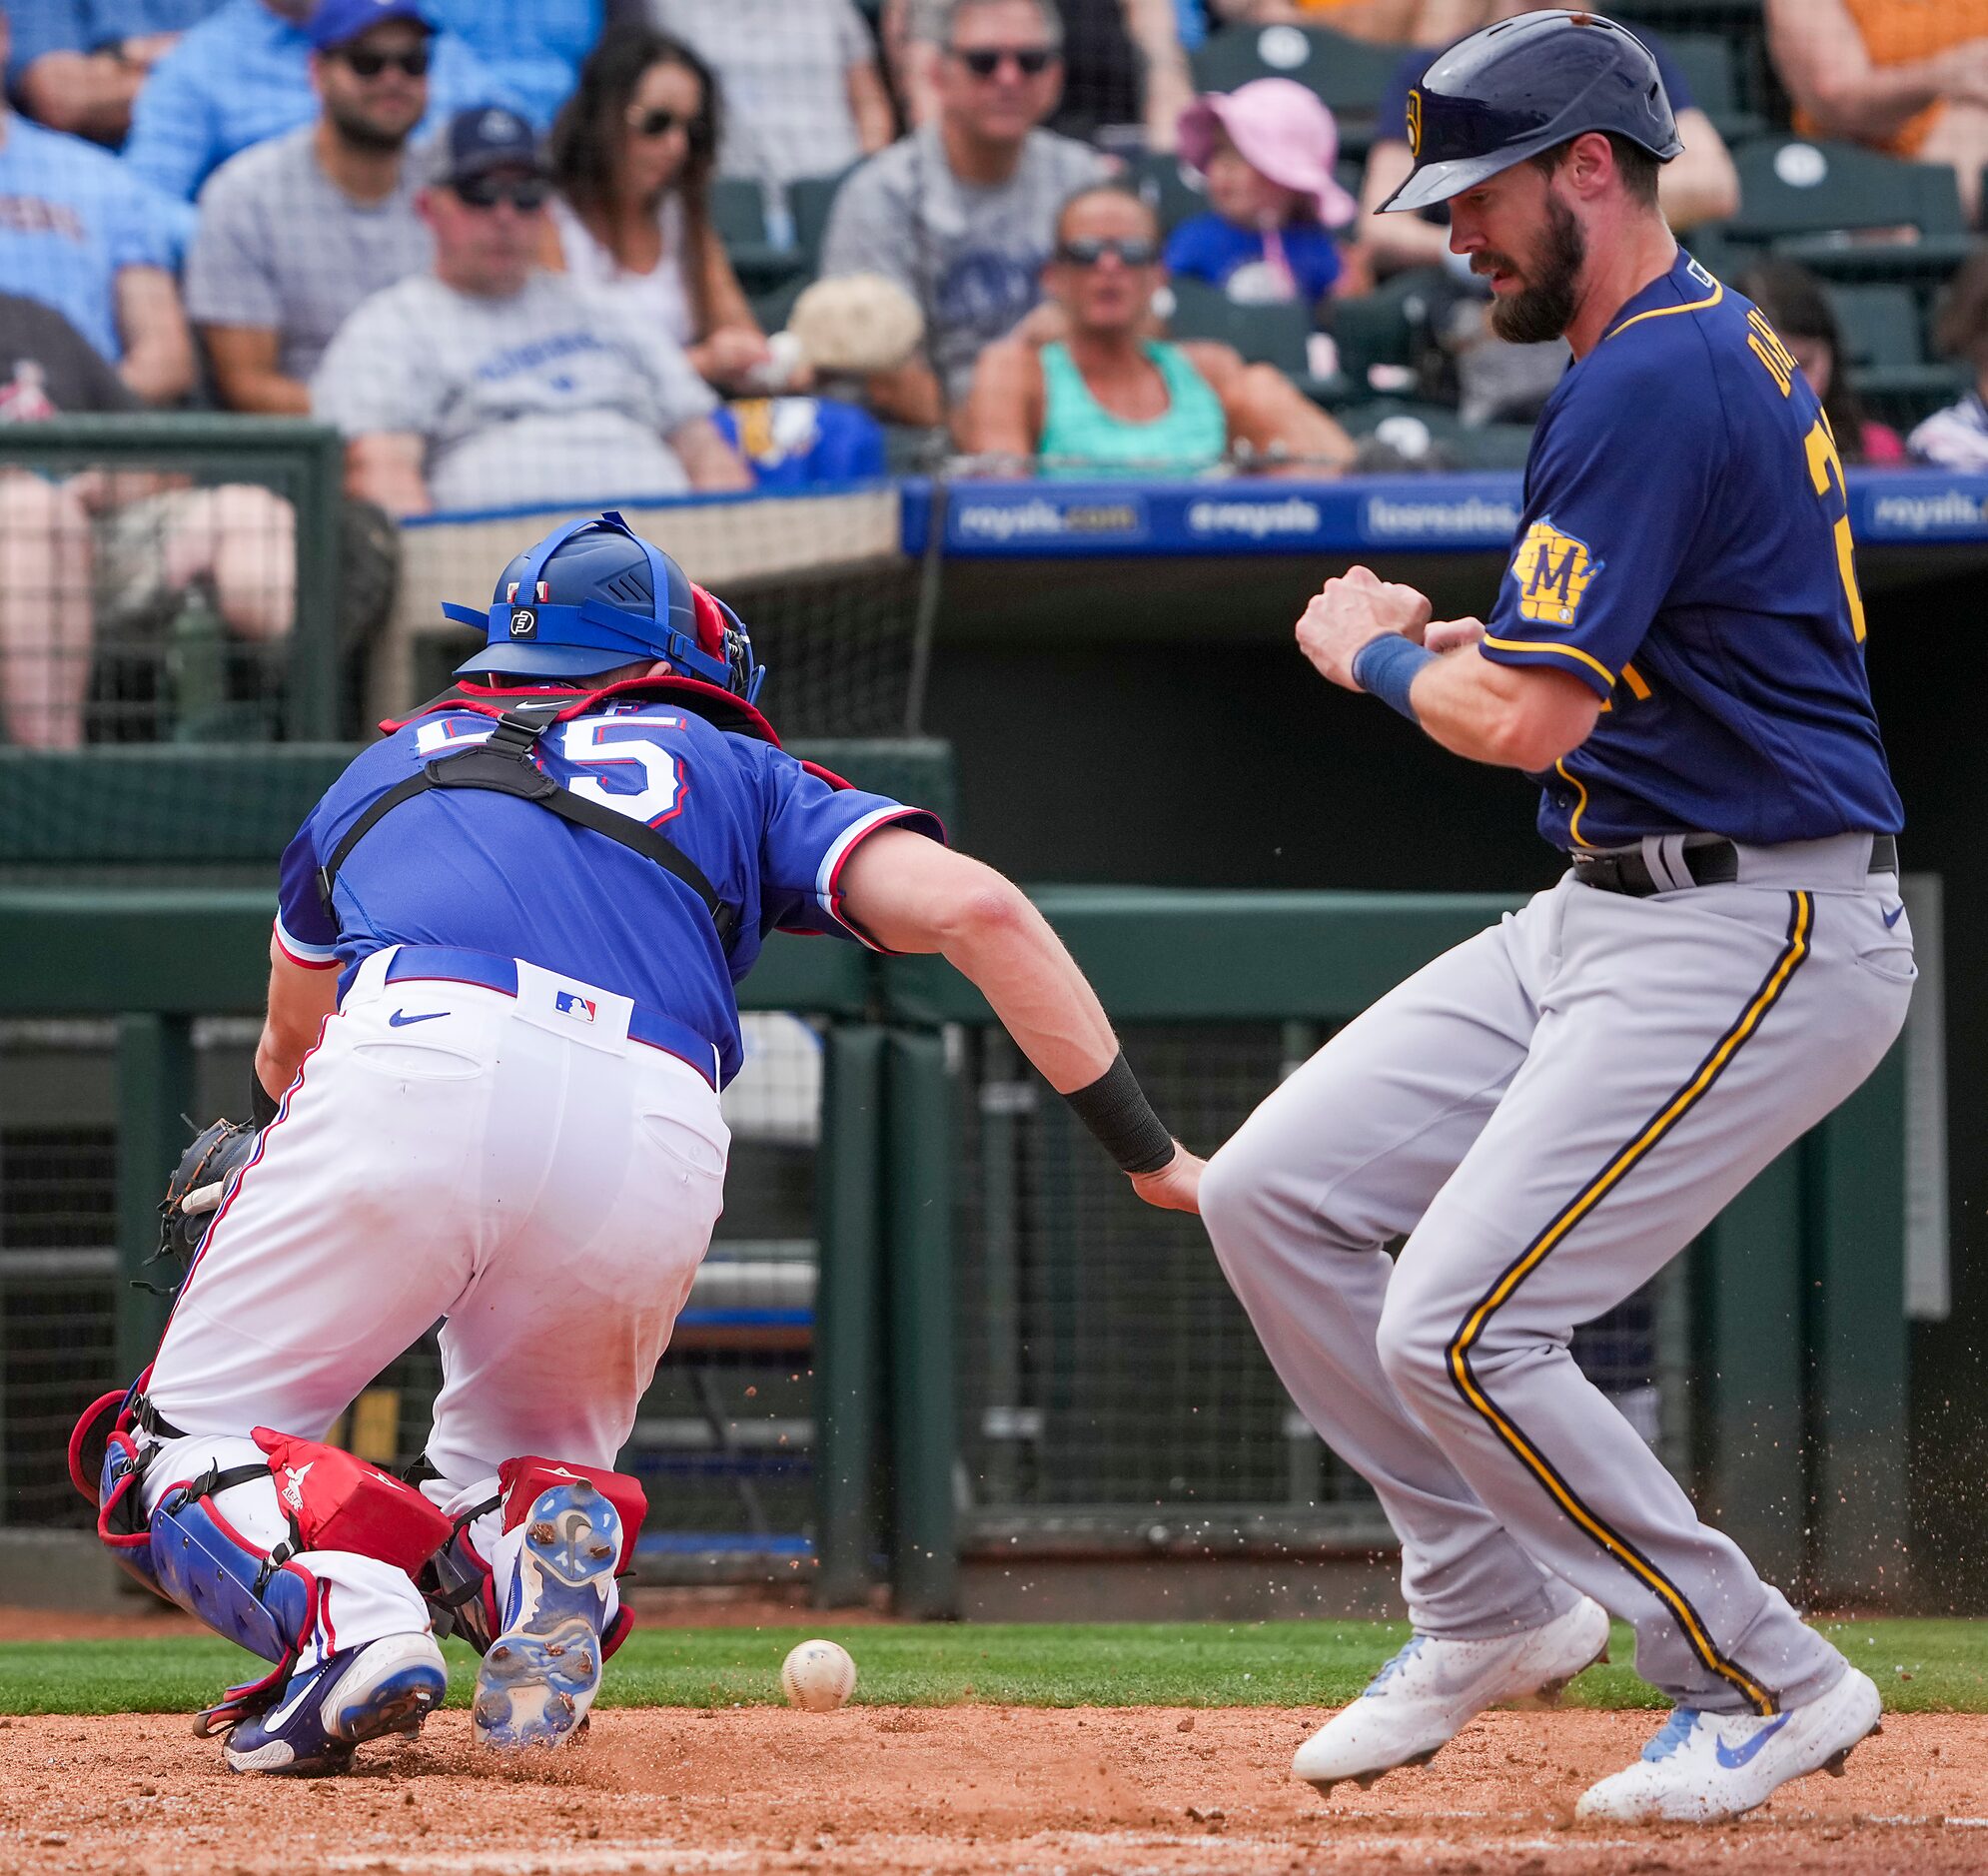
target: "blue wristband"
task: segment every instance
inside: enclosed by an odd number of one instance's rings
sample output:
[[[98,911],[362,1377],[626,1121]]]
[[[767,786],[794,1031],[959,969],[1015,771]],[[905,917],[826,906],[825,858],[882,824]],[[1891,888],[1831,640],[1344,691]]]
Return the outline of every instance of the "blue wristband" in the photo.
[[[1411,699],[1411,687],[1418,672],[1436,659],[1437,654],[1397,633],[1385,632],[1365,644],[1352,660],[1352,675],[1361,688],[1384,701],[1413,722],[1420,723]]]

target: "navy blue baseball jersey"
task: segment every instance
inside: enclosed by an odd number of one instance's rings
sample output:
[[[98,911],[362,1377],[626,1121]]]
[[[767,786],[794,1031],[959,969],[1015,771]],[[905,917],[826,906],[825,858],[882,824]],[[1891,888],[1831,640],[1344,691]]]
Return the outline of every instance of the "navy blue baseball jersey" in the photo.
[[[1481,647],[1491,660],[1570,671],[1603,697],[1603,713],[1583,745],[1541,778],[1540,834],[1560,848],[1620,845],[1650,834],[1702,831],[1764,844],[1856,831],[1897,832],[1902,820],[1869,695],[1843,470],[1818,401],[1760,311],[1680,254],[1673,268],[1626,303],[1592,353],[1569,369],[1544,408],[1531,443],[1517,539]]]
[[[540,767],[571,790],[657,828],[700,867],[719,895],[742,910],[728,959],[709,913],[694,891],[650,859],[523,800],[479,789],[431,790],[399,805],[356,845],[338,873],[333,912],[321,904],[316,872],[367,806],[425,761],[490,734],[492,718],[469,708],[447,708],[418,717],[359,755],[313,810],[283,855],[276,936],[285,953],[306,967],[342,970],[341,991],[366,955],[391,944],[441,945],[520,958],[610,991],[687,1024],[716,1048],[721,1078],[735,1073],[742,1058],[733,985],[747,974],[772,929],[867,938],[841,908],[840,876],[848,855],[870,831],[893,822],[944,840],[937,817],[873,793],[835,787],[773,745],[719,729],[688,709],[652,698],[614,701],[547,728],[538,741]]]

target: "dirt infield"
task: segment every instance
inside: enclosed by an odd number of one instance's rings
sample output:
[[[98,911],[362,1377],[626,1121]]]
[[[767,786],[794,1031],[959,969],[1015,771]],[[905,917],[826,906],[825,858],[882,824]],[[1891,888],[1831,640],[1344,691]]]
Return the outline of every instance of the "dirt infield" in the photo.
[[[498,1763],[470,1745],[466,1713],[440,1714],[422,1739],[366,1747],[353,1775],[321,1782],[233,1776],[178,1717],[0,1719],[0,1869],[149,1876],[431,1872],[787,1871],[1021,1873],[1436,1871],[1465,1876],[1660,1876],[1667,1871],[1975,1873],[1988,1864],[1988,1720],[1955,1716],[1897,1716],[1857,1752],[1845,1779],[1809,1778],[1745,1822],[1709,1831],[1592,1829],[1571,1824],[1570,1805],[1586,1782],[1632,1757],[1653,1728],[1648,1713],[1494,1713],[1474,1725],[1433,1765],[1322,1801],[1286,1776],[1290,1751],[1321,1714],[1271,1709],[1021,1709],[970,1705],[937,1709],[859,1707],[824,1716],[762,1708],[602,1712],[590,1740],[566,1752]]]

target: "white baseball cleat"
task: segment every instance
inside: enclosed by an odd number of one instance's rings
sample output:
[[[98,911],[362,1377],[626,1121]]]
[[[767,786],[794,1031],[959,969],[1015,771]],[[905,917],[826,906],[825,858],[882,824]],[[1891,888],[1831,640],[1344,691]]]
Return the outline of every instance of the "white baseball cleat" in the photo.
[[[1380,1671],[1364,1692],[1301,1746],[1293,1761],[1293,1773],[1327,1793],[1336,1782],[1352,1779],[1365,1786],[1396,1766],[1425,1763],[1480,1712],[1498,1703],[1530,1696],[1551,1699],[1578,1673],[1606,1656],[1610,1618],[1596,1602],[1582,1596],[1572,1608],[1540,1627],[1501,1637],[1461,1641],[1416,1634]]]
[[[1881,1699],[1876,1685],[1852,1667],[1824,1694],[1769,1717],[1710,1713],[1686,1707],[1676,1707],[1636,1763],[1595,1783],[1577,1802],[1577,1818],[1616,1823],[1671,1821],[1709,1823],[1740,1816],[1766,1801],[1782,1784],[1822,1769],[1841,1776],[1850,1749],[1880,1727]]]

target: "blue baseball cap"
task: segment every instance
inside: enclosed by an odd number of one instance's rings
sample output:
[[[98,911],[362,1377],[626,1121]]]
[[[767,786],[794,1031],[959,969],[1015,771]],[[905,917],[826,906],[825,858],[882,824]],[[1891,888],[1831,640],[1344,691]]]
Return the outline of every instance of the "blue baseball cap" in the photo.
[[[500,170],[516,170],[541,177],[547,174],[534,130],[525,119],[505,105],[490,104],[458,111],[450,120],[436,143],[430,180],[448,188]]]
[[[439,29],[419,0],[322,0],[304,28],[314,47],[321,52],[341,48],[378,26],[396,22],[413,23],[432,35]]]

